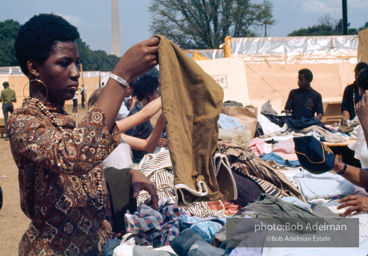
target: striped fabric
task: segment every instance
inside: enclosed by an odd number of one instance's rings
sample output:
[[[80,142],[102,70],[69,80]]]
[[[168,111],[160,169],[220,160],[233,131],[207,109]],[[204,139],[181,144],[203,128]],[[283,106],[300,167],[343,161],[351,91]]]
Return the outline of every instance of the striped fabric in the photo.
[[[139,169],[150,181],[154,183],[156,187],[157,193],[160,199],[168,198],[176,200],[174,189],[174,171],[172,170],[172,166],[170,158],[169,151],[165,151],[154,154],[147,154],[142,160],[139,165]],[[214,210],[210,208],[206,202],[195,202],[185,206],[179,208],[182,210],[189,211],[193,216],[197,216],[203,218],[211,216],[220,217],[226,217],[225,212],[225,207],[219,210]],[[137,204],[139,205],[147,201],[151,196],[145,191],[141,191],[137,199]]]
[[[296,197],[305,202],[307,201],[302,194],[282,173],[277,170],[273,168],[263,160],[256,156],[252,150],[247,150],[237,145],[232,144],[228,143],[219,142],[219,146],[222,153],[228,157],[232,169],[240,174],[250,178],[254,180],[262,189],[266,193],[278,197],[285,197],[292,196]]]

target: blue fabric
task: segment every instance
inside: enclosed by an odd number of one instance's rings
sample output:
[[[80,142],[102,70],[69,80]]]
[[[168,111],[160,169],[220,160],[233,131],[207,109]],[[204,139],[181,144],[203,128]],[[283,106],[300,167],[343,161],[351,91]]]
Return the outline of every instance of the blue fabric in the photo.
[[[201,218],[194,216],[193,217],[185,215],[181,215],[179,221],[179,226],[180,230],[191,229],[197,232],[200,236],[204,238],[206,242],[210,243],[212,240],[215,234],[224,226],[226,222],[226,218],[217,217],[213,217]]]
[[[309,127],[313,125],[324,127],[324,124],[320,121],[314,118],[307,118],[303,117],[299,118],[290,117],[286,117],[284,120],[287,125],[290,129],[297,130],[301,130],[305,128]]]
[[[217,248],[213,246],[206,242],[202,241],[195,241],[190,248],[190,249],[188,252],[187,256],[221,256],[225,255],[225,250],[220,248]]]
[[[122,240],[120,239],[108,239],[104,248],[104,256],[111,256],[113,255],[113,251],[115,248],[115,247],[119,246]]]
[[[267,162],[268,161],[273,161],[277,164],[286,166],[291,167],[296,167],[300,166],[300,165],[299,161],[293,161],[285,160],[280,156],[273,152],[270,153],[266,154],[265,154],[262,156],[260,156],[261,159]]]
[[[302,168],[301,172],[297,173],[294,178],[298,185],[298,187],[301,192],[308,201],[313,199],[320,198],[329,198],[340,197],[354,194],[355,189],[353,184],[348,181],[342,177],[338,175],[327,172],[322,174],[313,174],[306,171]]]
[[[238,128],[242,130],[244,130],[244,128],[240,123],[237,118],[231,117],[225,114],[221,113],[220,112],[220,116],[218,121],[218,125],[223,129],[229,129]]]
[[[293,138],[295,145],[295,151],[297,155],[299,161],[303,168],[313,173],[321,173],[332,170],[335,162],[335,156],[331,149],[325,146],[323,143],[312,136],[305,136],[303,137],[295,137]]]
[[[302,209],[310,211],[309,210],[311,209],[311,205],[302,201],[298,198],[294,197],[285,197],[281,198],[282,200],[290,203]]]

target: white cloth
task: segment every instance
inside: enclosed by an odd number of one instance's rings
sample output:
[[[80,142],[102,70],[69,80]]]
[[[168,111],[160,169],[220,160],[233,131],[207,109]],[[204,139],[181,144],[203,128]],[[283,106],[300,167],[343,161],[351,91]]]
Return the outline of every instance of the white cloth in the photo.
[[[264,135],[270,134],[275,132],[279,132],[283,129],[277,125],[269,120],[268,118],[261,114],[258,114],[257,117],[257,119],[261,126],[264,133]]]
[[[127,117],[129,113],[129,110],[126,104],[125,105],[125,101],[124,101],[121,106],[118,113],[117,118],[117,120],[121,120]]]
[[[360,160],[362,169],[363,168],[366,169],[368,168],[368,153],[367,144],[365,139],[363,130],[360,124],[357,129],[356,142],[348,146],[351,150],[355,151],[354,157],[359,160]]]
[[[123,137],[121,142],[115,149],[102,163],[102,164],[105,168],[109,167],[113,167],[117,169],[127,168],[129,165],[133,164],[132,157],[132,153],[130,145],[124,141]]]

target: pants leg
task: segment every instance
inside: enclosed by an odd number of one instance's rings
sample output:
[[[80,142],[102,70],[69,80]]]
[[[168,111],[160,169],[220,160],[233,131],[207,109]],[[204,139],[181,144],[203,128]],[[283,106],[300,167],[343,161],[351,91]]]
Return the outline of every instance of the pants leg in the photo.
[[[13,105],[12,103],[6,103],[2,105],[2,108],[4,117],[4,121],[6,133],[6,137],[8,137],[7,124],[7,122],[9,111],[11,115],[12,114],[14,110]]]

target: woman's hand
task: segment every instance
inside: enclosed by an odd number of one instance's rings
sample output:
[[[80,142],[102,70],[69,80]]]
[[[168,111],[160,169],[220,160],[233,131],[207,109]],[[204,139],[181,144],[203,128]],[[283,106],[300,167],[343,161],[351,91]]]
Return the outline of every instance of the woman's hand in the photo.
[[[167,145],[168,140],[164,138],[160,138],[157,144],[158,147],[166,147]]]
[[[114,69],[113,73],[123,78],[129,82],[134,78],[148,71],[155,66],[158,62],[157,58],[159,39],[158,37],[153,37],[151,38],[136,44],[126,51]]]
[[[147,179],[147,177],[143,175],[140,171],[133,169],[131,170],[130,171],[131,181],[131,185],[133,189],[133,198],[136,198],[141,190],[146,190],[151,196],[151,207],[156,210],[158,209],[158,195],[157,195],[155,187],[153,183]]]
[[[364,196],[353,195],[349,195],[349,196],[343,198],[338,201],[339,203],[343,203],[337,207],[337,209],[341,209],[346,207],[350,207],[345,211],[343,216],[345,217],[349,215],[354,212],[359,213],[363,213],[368,212],[368,197]]]

